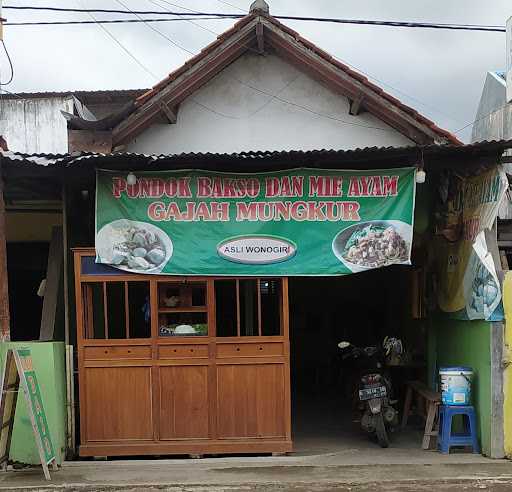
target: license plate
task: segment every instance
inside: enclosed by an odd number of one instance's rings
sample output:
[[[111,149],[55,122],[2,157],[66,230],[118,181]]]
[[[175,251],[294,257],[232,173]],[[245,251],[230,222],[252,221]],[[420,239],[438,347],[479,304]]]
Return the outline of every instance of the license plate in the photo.
[[[384,397],[387,395],[387,391],[385,386],[379,386],[375,387],[372,387],[366,388],[359,390],[359,397],[361,401],[368,400],[374,398]]]

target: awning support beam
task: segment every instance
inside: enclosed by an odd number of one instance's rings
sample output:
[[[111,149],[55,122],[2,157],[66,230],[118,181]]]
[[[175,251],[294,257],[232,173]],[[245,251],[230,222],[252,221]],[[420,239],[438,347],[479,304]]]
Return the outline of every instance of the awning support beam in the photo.
[[[257,39],[258,51],[260,55],[263,55],[265,51],[264,32],[264,28],[262,23],[260,21],[256,26],[256,35]]]
[[[161,108],[162,112],[165,116],[169,124],[176,124],[177,120],[177,112],[172,110],[165,102],[161,102]]]
[[[4,183],[0,168],[0,341],[10,341],[10,320],[9,301],[8,278],[7,262],[6,243],[6,230],[5,209],[4,196],[3,192],[4,188]]]
[[[361,112],[363,108],[362,105],[364,98],[365,97],[361,94],[353,100],[350,101],[350,105],[349,114],[355,116],[356,116]]]

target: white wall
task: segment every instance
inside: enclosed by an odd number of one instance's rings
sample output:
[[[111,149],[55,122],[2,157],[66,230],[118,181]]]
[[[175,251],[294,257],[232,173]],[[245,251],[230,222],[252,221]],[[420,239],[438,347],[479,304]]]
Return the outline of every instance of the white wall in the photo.
[[[73,112],[73,104],[71,96],[61,97],[24,99],[16,98],[0,100],[0,134],[6,139],[9,150],[26,153],[66,153],[68,149],[67,123],[60,111]]]
[[[507,84],[506,95],[506,99],[508,103],[512,103],[512,16],[508,18],[506,25],[506,78]]]
[[[512,139],[512,103],[506,103],[506,83],[504,78],[493,72],[488,72],[486,78],[475,120],[472,131],[472,135],[471,142],[499,140],[507,140]],[[502,219],[512,219],[512,200],[506,199],[502,203],[499,209],[498,216]],[[512,174],[512,164],[506,163],[502,165],[507,174]],[[505,153],[511,154],[509,150]]]
[[[333,92],[274,55],[261,56],[253,53],[248,53],[234,62],[206,85],[180,105],[177,124],[154,124],[127,146],[127,151],[149,154],[195,152],[230,153],[253,150],[351,149],[370,146],[400,146],[409,145],[413,142],[368,113],[352,116],[348,114],[349,106],[348,99]],[[329,116],[321,116],[296,106],[285,103],[273,97],[251,89],[239,81],[321,114]]]
[[[501,76],[493,72],[488,72],[486,78],[482,92],[473,127],[471,141],[473,142],[506,139],[512,138],[512,104],[506,104],[506,82]]]

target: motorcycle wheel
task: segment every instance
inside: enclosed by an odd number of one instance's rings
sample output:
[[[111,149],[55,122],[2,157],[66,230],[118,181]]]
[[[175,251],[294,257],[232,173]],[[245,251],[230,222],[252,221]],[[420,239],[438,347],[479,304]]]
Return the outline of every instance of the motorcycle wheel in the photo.
[[[389,439],[386,430],[382,413],[380,413],[374,417],[376,417],[376,434],[379,445],[383,448],[389,447]]]

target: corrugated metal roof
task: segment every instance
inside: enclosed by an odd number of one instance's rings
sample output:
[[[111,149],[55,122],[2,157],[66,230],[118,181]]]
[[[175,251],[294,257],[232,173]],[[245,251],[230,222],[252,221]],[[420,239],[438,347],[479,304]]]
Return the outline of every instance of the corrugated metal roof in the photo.
[[[159,163],[221,162],[230,163],[237,161],[241,162],[256,161],[260,162],[267,161],[271,162],[295,160],[299,162],[330,159],[342,162],[385,159],[400,156],[410,156],[420,159],[422,153],[424,157],[432,156],[443,157],[499,152],[512,148],[512,140],[494,140],[465,145],[455,145],[449,144],[439,145],[392,147],[371,147],[342,150],[329,149],[288,151],[251,151],[227,154],[211,153],[197,153],[163,154],[156,155],[124,152],[107,154],[86,152],[82,152],[70,154],[27,154],[9,151],[4,151],[0,154],[3,158],[3,165],[15,164],[49,167],[57,166],[66,168],[96,159],[102,165],[123,161],[129,164],[136,162],[148,165]]]
[[[111,97],[122,98],[136,98],[145,93],[149,89],[122,89],[118,90],[93,90],[89,91],[83,90],[71,91],[73,90],[65,91],[53,91],[31,92],[20,92],[16,93],[8,92],[10,93],[0,91],[0,99],[15,99],[20,98],[24,99],[39,98],[64,97],[71,96],[91,98],[107,98]]]

